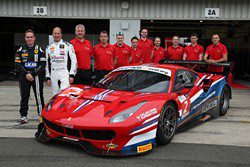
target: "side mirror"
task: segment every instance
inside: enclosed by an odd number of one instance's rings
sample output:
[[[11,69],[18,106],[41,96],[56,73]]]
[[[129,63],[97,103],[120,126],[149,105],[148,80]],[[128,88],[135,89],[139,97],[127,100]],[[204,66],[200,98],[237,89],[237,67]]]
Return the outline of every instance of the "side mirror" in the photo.
[[[186,88],[193,88],[194,86],[194,84],[190,82],[191,83],[187,83],[183,84],[183,87]]]

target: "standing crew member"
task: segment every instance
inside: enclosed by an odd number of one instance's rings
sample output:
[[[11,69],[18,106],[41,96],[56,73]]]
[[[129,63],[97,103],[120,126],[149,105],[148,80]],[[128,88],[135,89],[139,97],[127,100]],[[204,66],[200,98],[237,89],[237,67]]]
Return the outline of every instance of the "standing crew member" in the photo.
[[[101,31],[100,34],[100,44],[97,44],[95,47],[94,45],[93,54],[95,65],[95,71],[96,81],[98,81],[104,77],[106,75],[112,70],[113,70],[116,65],[117,61],[117,55],[115,49],[112,45],[108,43],[108,32],[106,31]]]
[[[28,112],[28,103],[30,95],[30,91],[31,87],[32,86],[35,96],[37,108],[38,115],[40,116],[43,108],[44,107],[43,86],[43,82],[44,74],[43,72],[46,64],[46,60],[44,52],[40,46],[36,44],[35,43],[35,35],[33,31],[33,30],[28,29],[25,33],[25,37],[26,45],[21,46],[17,51],[15,57],[15,71],[19,76],[19,80],[21,99],[21,106],[19,111],[21,116],[21,118],[18,123],[19,124],[24,124],[28,122],[27,118]]]
[[[116,37],[117,43],[113,45],[116,51],[117,57],[118,55],[117,59],[117,63],[115,67],[116,68],[123,66],[129,65],[130,53],[130,47],[124,43],[124,34],[122,32],[118,32],[116,35]]]
[[[54,95],[58,93],[59,93],[59,91],[66,88],[71,84],[73,83],[75,74],[76,73],[77,63],[76,57],[73,46],[69,43],[62,40],[62,32],[60,28],[59,27],[55,27],[52,34],[54,39],[54,42],[49,45],[48,46],[46,50],[46,78],[48,86],[52,86],[52,91]],[[68,64],[71,60],[70,68],[68,71]]]
[[[85,27],[82,25],[80,24],[75,27],[75,33],[76,37],[72,40],[70,42],[74,47],[75,52],[78,66],[76,75],[74,81],[75,84],[91,84],[91,73],[92,75],[91,68],[91,61],[90,61],[92,54],[92,46],[91,42],[84,38],[85,32]]]
[[[154,41],[155,47],[154,45],[154,49],[152,61],[154,63],[158,63],[159,61],[164,59],[164,48],[160,46],[161,42],[161,41],[160,37],[156,37]]]
[[[181,46],[179,46],[179,37],[177,36],[173,36],[172,41],[173,45],[167,48],[166,55],[166,56],[168,59],[169,60],[183,60],[183,54],[184,48]]]
[[[227,61],[228,59],[228,54],[226,46],[220,43],[220,38],[218,34],[214,34],[212,37],[212,40],[213,44],[207,47],[204,57],[204,61],[205,61],[209,64],[213,64]],[[212,65],[208,66],[208,71],[211,72],[219,73],[223,72],[223,67],[215,66]],[[207,57],[210,56],[210,58]]]
[[[204,51],[204,50],[203,46],[202,46],[197,43],[198,37],[199,36],[195,33],[192,33],[190,37],[191,41],[191,44],[185,47],[183,56],[183,60],[188,60],[201,61],[203,57]],[[194,70],[195,69],[196,69],[200,68],[196,65],[188,65],[188,67]]]
[[[140,49],[143,51],[143,63],[150,63],[152,58],[153,58],[153,53],[154,45],[152,41],[153,40],[151,40],[147,37],[148,35],[148,30],[144,28],[140,30],[140,37],[138,47]]]
[[[138,63],[142,63],[143,59],[143,54],[142,50],[138,48],[138,44],[139,40],[137,37],[133,37],[131,40],[131,45],[132,43],[131,50],[131,59],[130,64]]]

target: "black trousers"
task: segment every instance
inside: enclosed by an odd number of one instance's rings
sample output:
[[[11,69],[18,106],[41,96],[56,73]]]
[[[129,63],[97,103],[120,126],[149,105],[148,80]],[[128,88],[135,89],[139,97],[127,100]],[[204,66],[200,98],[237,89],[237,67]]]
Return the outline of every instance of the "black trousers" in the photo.
[[[106,75],[112,71],[110,70],[95,70],[95,72],[94,72],[96,79],[95,77],[95,82],[98,82],[100,80]]]
[[[33,90],[33,91],[35,95],[37,109],[38,115],[41,115],[42,110],[44,107],[43,87],[43,80],[44,80],[42,76],[35,76],[33,81],[28,81],[25,76],[20,76],[19,79],[19,86],[20,90],[21,100],[20,105],[21,103],[20,110],[20,115],[23,116],[27,116],[29,107],[28,105],[30,94],[30,90],[32,86]]]
[[[85,84],[90,85],[92,82],[92,77],[91,79],[92,75],[92,71],[90,70],[77,70],[77,72],[75,76],[74,83],[75,84]]]

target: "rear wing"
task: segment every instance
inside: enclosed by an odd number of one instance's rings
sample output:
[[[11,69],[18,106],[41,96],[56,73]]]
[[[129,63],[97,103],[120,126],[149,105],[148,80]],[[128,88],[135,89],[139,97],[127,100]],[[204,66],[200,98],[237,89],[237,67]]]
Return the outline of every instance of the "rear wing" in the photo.
[[[186,66],[189,64],[192,65],[199,65],[201,68],[199,72],[207,72],[206,69],[206,68],[208,65],[212,65],[224,67],[224,69],[222,73],[219,73],[224,75],[227,76],[228,76],[233,69],[234,67],[234,62],[224,62],[212,64],[209,64],[203,61],[198,61],[182,60],[163,60],[158,62],[161,64],[176,64]]]

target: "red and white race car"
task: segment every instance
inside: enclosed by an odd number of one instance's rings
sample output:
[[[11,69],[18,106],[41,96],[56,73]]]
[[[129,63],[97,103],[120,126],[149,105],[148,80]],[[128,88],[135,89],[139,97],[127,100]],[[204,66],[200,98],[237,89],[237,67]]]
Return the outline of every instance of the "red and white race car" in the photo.
[[[116,155],[123,155],[140,154],[150,151],[157,144],[165,145],[171,141],[177,129],[197,116],[202,117],[209,115],[216,116],[225,115],[229,107],[229,101],[231,98],[231,89],[224,76],[205,73],[198,73],[181,66],[168,64],[144,64],[146,65],[129,66],[121,67],[113,71],[93,86],[78,85],[74,85],[64,90],[52,98],[45,107],[42,113],[43,122],[40,126],[36,136],[38,140],[46,142],[52,139],[64,140],[80,144],[85,150],[93,154]]]

